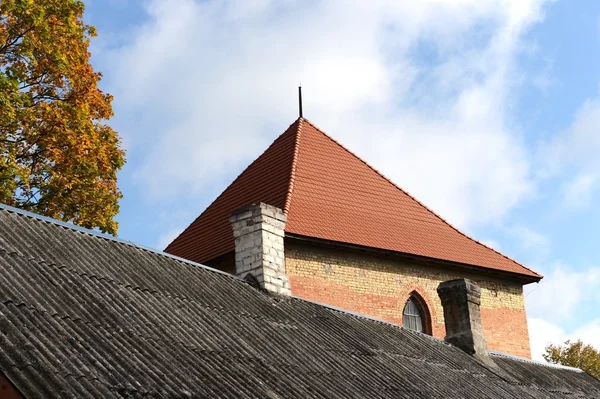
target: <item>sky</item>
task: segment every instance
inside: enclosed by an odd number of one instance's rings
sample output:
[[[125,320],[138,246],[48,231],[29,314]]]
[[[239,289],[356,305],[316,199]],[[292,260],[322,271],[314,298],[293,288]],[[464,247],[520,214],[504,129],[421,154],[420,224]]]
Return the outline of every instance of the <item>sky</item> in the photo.
[[[122,192],[119,237],[162,250],[254,159],[297,118],[297,85],[303,84],[304,116],[461,230],[545,276],[540,283],[524,286],[533,359],[540,359],[545,345],[579,338],[600,348],[600,209],[597,205],[600,195],[600,2],[588,0],[424,0],[420,1],[282,0],[204,1],[196,0],[86,0],[85,22],[97,26],[98,37],[91,42],[92,66],[103,74],[101,88],[114,96],[112,126],[121,134],[128,161],[118,177]]]

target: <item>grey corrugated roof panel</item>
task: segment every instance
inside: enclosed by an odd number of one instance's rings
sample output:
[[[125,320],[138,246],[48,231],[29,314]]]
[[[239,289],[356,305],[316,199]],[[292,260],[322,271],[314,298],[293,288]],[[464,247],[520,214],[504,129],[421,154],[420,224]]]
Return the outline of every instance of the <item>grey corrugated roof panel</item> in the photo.
[[[15,213],[73,230],[77,231],[104,239],[135,247],[149,252],[175,259],[193,266],[200,267],[212,271],[226,275],[233,278],[240,278],[238,277],[214,268],[155,249],[131,241],[118,238],[118,237],[102,233],[91,229],[87,229],[70,223],[64,222],[0,203],[0,208]],[[364,318],[378,322],[387,324],[402,328],[404,327],[395,325],[389,322],[369,316],[361,314],[323,303],[298,297],[292,295],[292,297],[334,310],[344,313],[350,314],[354,316]],[[436,340],[442,343],[446,342],[430,335],[407,330],[413,333],[420,334],[427,338]]]
[[[177,260],[195,266],[226,275],[233,278],[238,278],[238,277],[218,269],[183,258],[149,247],[139,244],[129,240],[125,240],[118,237],[96,231],[96,230],[84,228],[76,225],[51,218],[8,205],[0,203],[0,208],[10,212],[19,214],[31,218],[72,230],[97,237],[107,240],[131,246]]]
[[[494,352],[492,356],[496,364],[502,369],[510,375],[516,378],[523,384],[538,389],[558,392],[564,394],[582,395],[584,398],[587,391],[598,386],[599,381],[590,375],[577,368],[570,367],[540,362],[500,353]]]
[[[10,212],[21,214],[25,216],[73,230],[77,231],[104,239],[135,247],[147,251],[171,258],[194,266],[204,268],[211,271],[224,274],[233,278],[240,278],[238,277],[214,268],[155,249],[131,241],[118,238],[118,237],[102,233],[91,229],[87,229],[73,224],[64,222],[41,215],[0,203],[0,209],[4,209]],[[393,324],[384,320],[361,314],[327,304],[298,297],[291,295],[295,298],[329,308],[333,310],[382,323],[393,325],[397,327],[404,328]],[[416,332],[409,330],[413,333],[421,334],[425,337],[445,343],[443,340],[429,335]]]
[[[529,398],[600,397],[600,381],[583,379],[568,384],[571,375],[588,376],[582,373],[493,357],[511,375],[523,372],[517,383],[506,381],[470,356],[445,342],[394,325],[296,298],[271,296],[254,289],[243,281],[212,269],[112,238],[5,207],[0,207],[0,369],[25,397],[92,397],[115,398],[147,397],[250,398],[345,398],[366,397],[389,398]]]

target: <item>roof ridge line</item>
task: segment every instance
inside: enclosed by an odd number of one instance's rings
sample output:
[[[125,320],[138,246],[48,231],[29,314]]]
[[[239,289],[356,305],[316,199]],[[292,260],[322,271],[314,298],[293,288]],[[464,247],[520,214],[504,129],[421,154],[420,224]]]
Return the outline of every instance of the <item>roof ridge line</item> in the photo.
[[[18,215],[35,219],[41,222],[51,223],[51,224],[68,229],[72,231],[85,234],[142,250],[153,253],[157,255],[179,261],[188,265],[223,275],[248,285],[247,281],[236,275],[221,270],[215,269],[209,266],[183,258],[127,240],[114,236],[89,229],[56,219],[4,204],[0,202],[0,211],[4,210],[10,213],[14,213]],[[292,294],[286,297],[295,300],[309,303],[337,312],[361,319],[380,323],[412,333],[448,346],[454,346],[444,340],[427,334],[409,329],[401,325],[371,316],[317,301],[301,297]],[[274,295],[268,294],[272,299]]]
[[[72,231],[85,234],[142,250],[153,253],[157,255],[179,261],[188,265],[227,276],[248,285],[247,281],[236,275],[196,262],[152,248],[127,240],[114,236],[78,226],[73,224],[49,217],[4,204],[0,202],[0,211],[4,210],[10,213],[14,213],[21,216],[28,217],[44,222],[68,229]],[[283,298],[289,298],[309,303],[358,318],[372,321],[388,325],[392,327],[401,329],[438,342],[446,345],[453,346],[453,345],[439,338],[423,333],[411,330],[401,325],[371,316],[317,301],[301,297],[292,294]]]
[[[228,276],[237,280],[244,281],[243,279],[237,276],[188,259],[183,258],[163,251],[136,243],[130,240],[121,239],[121,238],[89,229],[56,219],[11,206],[0,202],[0,210],[4,210],[8,212],[35,219],[41,222],[45,222],[77,232],[90,235],[102,239],[133,247],[145,251],[169,258],[197,267]]]
[[[165,250],[174,242],[194,224],[204,213],[208,209],[221,198],[230,187],[233,186],[236,181],[252,166],[254,162],[267,152],[273,145],[278,140],[283,136],[283,133],[278,136],[267,147],[264,151],[244,168],[236,177],[231,183],[227,185],[217,197],[207,205],[204,209],[193,221],[189,223],[187,227],[182,230],[167,246]],[[284,131],[284,133],[294,124],[297,120],[288,126]]]
[[[513,355],[498,351],[490,350],[489,349],[488,353],[492,356],[510,359],[527,363],[536,364],[545,367],[561,369],[569,370],[582,373],[586,373],[582,369],[575,367],[554,363],[545,362],[533,359],[531,359],[520,356]]]
[[[351,155],[357,159],[376,173],[397,189],[415,201],[429,212],[451,228],[463,236],[481,246],[490,250],[511,261],[536,275],[536,276],[543,277],[543,276],[513,259],[488,246],[464,233],[443,218],[402,188],[395,183],[381,172],[360,157],[352,151],[326,133],[321,129],[307,119],[302,119],[330,140],[339,146]]]
[[[297,120],[298,123],[296,132],[296,136],[294,142],[294,150],[292,163],[290,173],[290,177],[288,185],[288,190],[286,196],[283,212],[287,215],[290,207],[294,186],[299,149],[301,132],[302,130],[302,124],[305,119],[303,117],[299,117]]]
[[[443,344],[449,346],[456,347],[443,339],[425,333],[410,329],[402,325],[393,323],[382,319],[353,311],[325,303],[297,296],[290,294],[289,298],[313,304],[337,312],[345,314],[361,319],[363,319],[385,324],[394,328],[398,328],[413,334],[416,334],[420,336]]]

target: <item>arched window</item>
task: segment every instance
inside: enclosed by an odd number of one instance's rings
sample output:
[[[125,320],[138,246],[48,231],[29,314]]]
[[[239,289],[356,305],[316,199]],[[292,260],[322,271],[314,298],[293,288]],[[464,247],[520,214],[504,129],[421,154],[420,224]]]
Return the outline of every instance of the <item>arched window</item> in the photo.
[[[413,292],[410,296],[405,305],[403,312],[403,326],[412,330],[431,335],[431,325],[430,316],[426,305],[420,296]]]

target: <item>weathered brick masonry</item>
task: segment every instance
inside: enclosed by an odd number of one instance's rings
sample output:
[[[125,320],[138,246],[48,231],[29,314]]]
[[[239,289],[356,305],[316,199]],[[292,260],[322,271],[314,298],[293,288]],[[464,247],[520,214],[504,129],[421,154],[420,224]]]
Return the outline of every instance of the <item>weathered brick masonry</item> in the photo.
[[[522,287],[519,282],[503,280],[492,277],[486,278],[480,273],[470,273],[404,259],[397,257],[389,257],[355,250],[330,248],[289,240],[285,242],[286,271],[289,278],[293,295],[320,302],[402,325],[402,310],[411,293],[415,291],[422,297],[430,313],[433,336],[443,339],[445,335],[442,304],[435,290],[441,282],[458,278],[468,278],[476,281],[482,287],[481,304],[481,314],[484,333],[489,349],[530,358],[529,339]]]

